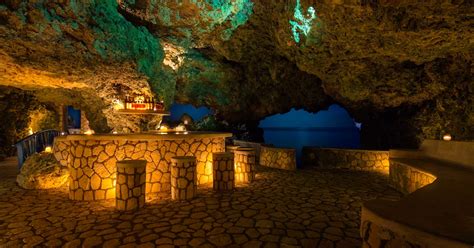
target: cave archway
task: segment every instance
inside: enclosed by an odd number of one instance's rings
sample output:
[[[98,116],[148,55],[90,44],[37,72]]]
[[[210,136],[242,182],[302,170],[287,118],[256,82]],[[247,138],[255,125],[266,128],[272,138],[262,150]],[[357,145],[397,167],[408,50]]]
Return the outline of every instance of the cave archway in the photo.
[[[263,129],[264,133],[264,140],[266,144],[271,144],[277,147],[297,148],[297,162],[300,164],[302,148],[305,146],[330,147],[337,148],[360,148],[360,133],[361,123],[357,123],[349,114],[347,110],[337,104],[333,104],[326,110],[322,110],[316,113],[311,113],[304,110],[297,110],[293,108],[287,113],[268,116],[260,122],[259,127]]]
[[[204,106],[196,107],[191,104],[183,104],[176,103],[172,104],[169,111],[170,111],[170,116],[166,117],[167,120],[173,122],[179,122],[183,119],[183,115],[187,115],[192,118],[193,121],[199,121],[201,120],[212,113],[211,109],[208,108]]]

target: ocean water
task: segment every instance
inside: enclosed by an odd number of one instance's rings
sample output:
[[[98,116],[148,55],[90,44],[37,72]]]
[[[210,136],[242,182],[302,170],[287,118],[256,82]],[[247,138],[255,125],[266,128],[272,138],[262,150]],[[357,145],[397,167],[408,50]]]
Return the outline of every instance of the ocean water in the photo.
[[[302,147],[307,146],[312,146],[328,148],[360,148],[360,133],[359,129],[355,127],[333,128],[329,127],[297,128],[273,127],[263,127],[265,144],[272,144],[277,147],[296,148],[297,152],[297,160],[298,166],[301,166]]]

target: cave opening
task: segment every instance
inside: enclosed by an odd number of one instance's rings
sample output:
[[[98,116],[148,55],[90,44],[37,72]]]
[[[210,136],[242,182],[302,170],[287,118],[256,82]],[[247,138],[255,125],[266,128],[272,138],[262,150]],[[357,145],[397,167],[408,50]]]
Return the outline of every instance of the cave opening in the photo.
[[[263,129],[264,133],[264,143],[278,147],[296,148],[297,163],[299,167],[301,164],[302,150],[305,146],[329,148],[344,148],[355,149],[360,147],[360,129],[362,124],[355,122],[346,109],[337,104],[333,104],[326,110],[322,110],[316,113],[311,113],[301,109],[297,111],[294,107],[287,113],[269,116],[260,121],[259,127]]]
[[[164,120],[166,122],[180,122],[186,124],[192,124],[192,122],[196,122],[213,113],[210,108],[204,106],[196,107],[191,104],[187,104],[173,103],[170,108],[170,116],[165,117]]]

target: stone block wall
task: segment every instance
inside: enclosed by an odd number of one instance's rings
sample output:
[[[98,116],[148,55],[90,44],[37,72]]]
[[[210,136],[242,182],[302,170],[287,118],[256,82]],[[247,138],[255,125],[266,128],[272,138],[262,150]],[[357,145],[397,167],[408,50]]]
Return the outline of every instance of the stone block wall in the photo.
[[[263,166],[281,169],[290,170],[296,170],[296,149],[284,148],[269,147],[265,146],[261,146],[260,153],[260,158],[259,163]]]
[[[189,200],[195,197],[197,189],[197,185],[196,162],[196,158],[191,156],[179,156],[172,158],[171,173],[171,198],[174,200]]]
[[[432,183],[436,178],[435,176],[429,173],[402,163],[392,160],[390,162],[390,171],[389,180],[391,185],[399,191],[405,194],[409,194],[415,191],[420,188]]]
[[[225,151],[225,142],[224,138],[181,139],[177,140],[128,140],[124,139],[108,140],[68,140],[64,137],[56,138],[53,150],[56,158],[61,164],[69,167],[70,173],[69,183],[70,193],[70,199],[79,200],[95,200],[115,198],[116,161],[143,159],[147,160],[146,193],[170,192],[170,174],[171,158],[177,156],[195,156],[197,161],[197,168],[198,184],[212,183],[212,153]]]
[[[232,190],[234,187],[235,182],[234,177],[234,153],[229,152],[221,153],[213,153],[213,189],[217,191],[221,191]]]
[[[255,170],[256,160],[255,151],[251,150],[236,150],[234,153],[234,178],[236,183],[249,183],[253,181],[255,177]]]
[[[303,147],[303,165],[308,166],[317,166],[323,168],[339,168],[357,170],[382,172],[380,173],[389,174],[389,152],[387,151],[364,150],[348,149],[325,148]]]
[[[121,161],[117,163],[117,170],[116,193],[116,209],[123,211],[129,211],[139,209],[145,205],[146,181],[146,161],[142,160],[135,160],[133,161]]]
[[[261,148],[263,144],[262,143],[252,142],[241,140],[235,140],[233,141],[234,145],[242,147],[249,147],[254,148],[256,156],[256,161],[259,162],[258,160],[259,160]]]

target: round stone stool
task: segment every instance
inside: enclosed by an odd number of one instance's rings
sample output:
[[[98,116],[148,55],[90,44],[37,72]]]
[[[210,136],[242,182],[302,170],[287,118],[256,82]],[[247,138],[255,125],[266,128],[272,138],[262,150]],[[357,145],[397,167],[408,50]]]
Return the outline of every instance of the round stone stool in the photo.
[[[218,152],[213,154],[213,189],[217,191],[221,191],[232,190],[234,187],[234,154],[230,152]]]
[[[226,146],[226,152],[229,152],[234,153],[234,151],[238,149],[239,147],[240,149],[240,146],[234,145],[228,145],[230,146]]]
[[[171,158],[171,196],[173,200],[189,200],[195,197],[197,189],[197,181],[196,162],[196,158],[193,156],[179,156]]]
[[[116,163],[117,170],[116,189],[116,209],[123,211],[127,211],[136,210],[144,206],[145,202],[146,184],[146,168],[147,160],[126,160],[124,161],[120,161]]]
[[[254,170],[255,166],[256,156],[254,148],[238,148],[234,153],[234,159],[235,181],[237,183],[248,183],[254,180],[255,174]]]

